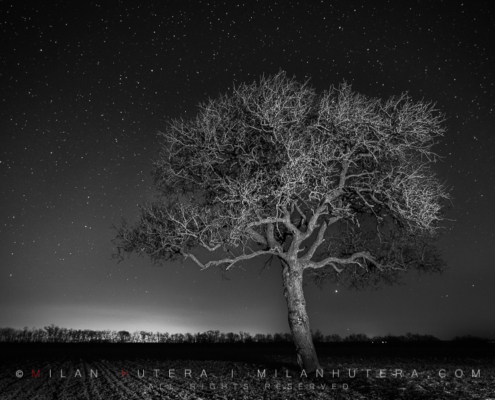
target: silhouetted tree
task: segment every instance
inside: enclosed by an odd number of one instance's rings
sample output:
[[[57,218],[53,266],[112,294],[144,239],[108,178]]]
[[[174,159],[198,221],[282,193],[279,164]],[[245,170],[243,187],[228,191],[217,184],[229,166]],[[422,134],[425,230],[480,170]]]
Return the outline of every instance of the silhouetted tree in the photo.
[[[59,327],[53,324],[49,325],[51,326],[44,327],[44,328],[47,333],[48,337],[48,341],[53,342],[54,342],[57,340],[57,336],[59,331]]]
[[[273,342],[276,343],[280,343],[284,341],[284,337],[279,333],[275,333],[273,336]]]
[[[490,341],[489,339],[481,337],[471,335],[467,334],[469,335],[458,336],[454,337],[453,341],[459,343],[486,343]]]
[[[325,342],[341,342],[342,340],[342,338],[337,334],[330,334],[325,337]]]
[[[316,332],[312,333],[312,338],[314,343],[320,343],[324,341],[324,336],[320,330],[318,329],[317,328]]]
[[[260,333],[256,334],[255,333],[254,340],[255,342],[260,343],[264,343],[266,342],[266,338],[264,334],[258,334]]]
[[[121,342],[126,342],[130,340],[131,336],[129,332],[123,330],[118,332],[119,338]]]
[[[365,334],[361,333],[357,334],[353,333],[354,334],[351,334],[345,338],[345,341],[350,342],[367,342],[371,340]]]
[[[162,134],[162,152],[154,163],[154,182],[159,194],[154,202],[142,205],[141,219],[132,227],[124,220],[116,235],[117,258],[131,253],[146,254],[155,262],[189,258],[203,270],[216,265],[227,271],[241,262],[260,256],[272,256],[281,260],[284,291],[289,313],[289,323],[300,366],[310,372],[320,367],[312,341],[303,290],[303,276],[305,272],[318,283],[331,281],[357,288],[397,282],[400,273],[411,270],[437,272],[444,266],[433,243],[442,214],[442,204],[449,196],[429,165],[438,159],[432,148],[436,139],[443,135],[442,118],[429,103],[412,101],[406,94],[383,101],[355,94],[347,84],[329,90],[318,96],[313,88],[280,73],[256,83],[239,85],[233,92],[201,105],[197,116],[190,120],[174,120]],[[198,247],[206,249],[216,258],[210,261],[202,260],[192,250]]]

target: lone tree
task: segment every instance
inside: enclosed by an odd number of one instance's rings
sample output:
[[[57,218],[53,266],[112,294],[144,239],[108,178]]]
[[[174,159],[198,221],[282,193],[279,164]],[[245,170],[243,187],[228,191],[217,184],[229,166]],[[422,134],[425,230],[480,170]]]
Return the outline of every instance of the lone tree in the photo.
[[[239,85],[232,93],[200,105],[198,115],[190,120],[172,120],[162,136],[161,152],[154,164],[153,174],[155,186],[159,194],[154,202],[141,206],[141,219],[132,227],[124,219],[114,241],[119,259],[131,253],[146,254],[155,262],[189,258],[202,269],[218,266],[227,271],[243,261],[262,256],[273,256],[280,259],[284,291],[289,313],[288,319],[300,367],[309,372],[321,368],[312,341],[303,290],[303,275],[320,283],[328,280],[356,288],[396,283],[401,272],[412,270],[435,272],[441,271],[444,265],[433,243],[437,233],[444,201],[450,197],[429,166],[439,158],[431,151],[436,139],[444,134],[443,118],[430,103],[414,102],[405,94],[384,101],[354,93],[347,83],[317,95],[307,82],[302,84],[280,72],[257,83]],[[214,260],[205,262],[193,249],[200,247],[214,253]]]

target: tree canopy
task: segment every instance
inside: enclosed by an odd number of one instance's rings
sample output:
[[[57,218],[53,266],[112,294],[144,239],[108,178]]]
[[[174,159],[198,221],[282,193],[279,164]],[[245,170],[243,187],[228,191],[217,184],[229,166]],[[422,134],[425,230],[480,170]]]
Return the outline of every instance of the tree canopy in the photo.
[[[124,220],[115,240],[120,258],[127,253],[147,254],[155,262],[174,260],[181,256],[192,260],[203,269],[218,265],[227,270],[243,261],[262,255],[276,256],[287,262],[295,261],[319,282],[330,279],[357,287],[397,281],[400,272],[413,269],[421,271],[441,271],[443,263],[433,243],[443,218],[442,211],[449,194],[431,167],[438,159],[432,148],[444,132],[442,114],[429,102],[414,102],[406,93],[383,101],[353,92],[351,86],[345,83],[318,94],[307,82],[301,83],[281,72],[271,77],[263,77],[260,81],[235,87],[231,93],[201,104],[195,118],[173,120],[161,134],[161,151],[154,163],[153,178],[159,194],[155,200],[142,206],[140,220],[132,226]],[[224,254],[206,263],[192,252],[197,246],[213,252],[223,248]]]

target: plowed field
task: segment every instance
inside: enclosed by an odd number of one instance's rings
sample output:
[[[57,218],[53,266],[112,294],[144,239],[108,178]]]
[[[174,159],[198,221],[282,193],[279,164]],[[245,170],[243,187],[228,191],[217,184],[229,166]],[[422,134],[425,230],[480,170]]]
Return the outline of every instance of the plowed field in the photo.
[[[334,346],[318,349],[324,377],[304,376],[293,362],[293,347],[250,346],[246,347],[164,345],[101,345],[97,346],[65,345],[38,346],[34,345],[1,345],[2,354],[0,381],[0,399],[25,400],[86,399],[90,400],[135,399],[373,399],[495,399],[495,363],[493,347],[469,349],[435,348],[411,348],[407,349],[366,347]]]

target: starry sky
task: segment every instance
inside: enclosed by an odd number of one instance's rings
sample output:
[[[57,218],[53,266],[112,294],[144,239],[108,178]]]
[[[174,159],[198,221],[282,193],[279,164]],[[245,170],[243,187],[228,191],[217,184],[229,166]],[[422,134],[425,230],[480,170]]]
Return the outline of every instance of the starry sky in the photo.
[[[273,333],[289,331],[279,263],[263,268],[263,258],[244,264],[225,280],[217,270],[200,271],[192,261],[153,266],[148,259],[133,257],[120,263],[112,259],[114,230],[123,216],[135,222],[140,214],[137,205],[154,196],[150,171],[157,152],[157,134],[171,118],[193,117],[199,103],[230,91],[233,84],[254,81],[282,70],[322,91],[346,80],[354,90],[368,96],[385,98],[407,91],[413,99],[433,101],[446,116],[447,134],[434,150],[444,158],[434,169],[452,191],[453,203],[439,246],[449,267],[442,275],[405,275],[404,285],[358,292],[327,284],[322,290],[311,284],[304,289],[312,329],[344,336],[353,333],[372,335],[419,333],[446,339],[467,334],[495,338],[495,322],[491,305],[495,304],[495,210],[495,102],[493,42],[495,19],[488,2],[436,1],[385,2],[350,1],[246,1],[211,2],[199,1],[39,2],[32,6],[25,2],[1,2],[0,25],[0,182],[0,327],[43,327],[51,324],[76,329],[147,330],[173,333],[202,332],[211,329],[227,332]]]

